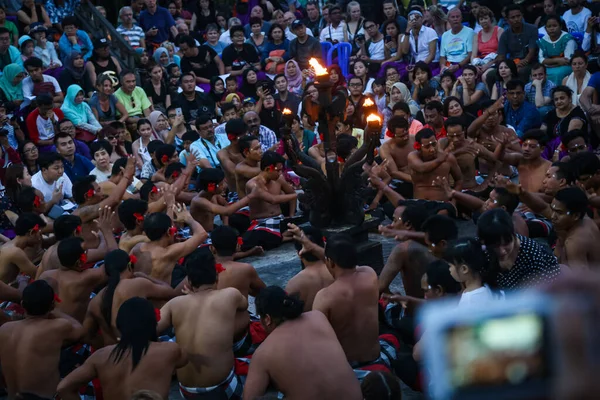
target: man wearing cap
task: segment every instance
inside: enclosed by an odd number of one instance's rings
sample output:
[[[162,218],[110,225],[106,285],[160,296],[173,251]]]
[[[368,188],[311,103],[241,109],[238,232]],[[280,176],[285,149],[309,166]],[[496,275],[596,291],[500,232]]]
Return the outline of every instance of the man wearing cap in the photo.
[[[296,20],[294,14],[290,13],[292,12],[288,12],[284,14],[284,23],[285,31],[284,29],[285,37],[290,41],[291,41],[297,37],[293,32],[293,24],[297,21],[301,23],[305,23],[300,20]],[[309,29],[306,30],[308,36],[313,36],[313,32]],[[287,22],[291,20],[291,22]]]
[[[424,26],[423,22],[424,20],[423,15],[419,9],[410,9],[408,16],[409,21],[407,31],[403,37],[402,44],[402,52],[407,55],[410,49],[411,58],[416,62],[422,61],[429,65],[433,61],[437,61],[437,51],[438,35],[434,29]]]
[[[47,41],[47,29],[42,23],[35,23],[30,25],[30,34],[34,41],[34,56],[42,60],[44,70],[47,74],[52,75],[56,78],[58,78],[61,70],[57,68],[62,67],[62,63],[57,53],[53,42]]]
[[[108,75],[112,78],[113,82],[116,82],[118,77],[121,72],[121,68],[119,63],[115,57],[111,56],[110,51],[110,46],[111,42],[106,38],[96,38],[94,41],[94,47],[93,54],[86,65],[85,68],[91,83],[95,85],[97,76],[104,74]]]
[[[118,26],[116,30],[125,40],[129,42],[130,46],[135,49],[135,48],[140,47],[145,48],[145,34],[142,28],[133,22],[133,11],[131,7],[127,6],[120,9],[119,15],[121,20],[121,25]]]
[[[322,30],[320,34],[320,42],[330,41],[334,45],[340,42],[348,42],[348,32],[346,27],[346,23],[342,19],[342,15],[341,8],[337,5],[332,6],[334,7],[330,7],[329,12],[330,23],[325,27]]]
[[[319,39],[310,36],[304,23],[300,20],[295,20],[292,25],[292,29],[297,37],[290,42],[289,53],[290,51],[290,58],[295,60],[303,70],[309,67],[308,61],[312,58],[321,59],[322,57],[322,48]]]
[[[146,0],[146,9],[140,13],[139,23],[144,31],[147,38],[153,45],[159,45],[169,39],[169,32],[173,37],[173,38],[177,36],[177,30],[175,26],[175,22],[169,11],[166,8],[157,6],[157,0]]]

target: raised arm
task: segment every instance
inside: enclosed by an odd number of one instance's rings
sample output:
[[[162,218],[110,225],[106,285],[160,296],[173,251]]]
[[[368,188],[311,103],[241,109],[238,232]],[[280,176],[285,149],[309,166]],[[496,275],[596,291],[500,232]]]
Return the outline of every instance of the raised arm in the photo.
[[[173,207],[173,211],[176,215],[175,222],[185,222],[192,230],[193,234],[190,238],[183,242],[173,244],[167,248],[164,257],[174,262],[178,259],[191,253],[204,242],[208,237],[208,235],[200,223],[193,219],[189,212],[184,205],[179,204]]]
[[[409,154],[407,159],[408,161],[408,166],[413,170],[417,172],[422,173],[430,172],[434,170],[446,161],[448,154],[444,151],[438,151],[438,156],[436,159],[429,161],[424,161],[419,157],[418,152],[414,151]]]

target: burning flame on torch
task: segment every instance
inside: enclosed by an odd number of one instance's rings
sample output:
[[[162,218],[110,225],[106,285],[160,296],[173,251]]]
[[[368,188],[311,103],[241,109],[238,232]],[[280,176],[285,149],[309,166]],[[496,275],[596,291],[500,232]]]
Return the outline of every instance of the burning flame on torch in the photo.
[[[366,120],[368,124],[369,121],[370,122],[374,122],[381,123],[381,117],[375,114],[371,114],[369,115],[368,116]]]
[[[283,116],[284,115],[291,115],[292,113],[290,109],[286,108],[282,111]]]
[[[364,108],[365,107],[369,107],[374,106],[374,102],[369,98],[366,98],[363,103]]]
[[[322,76],[328,74],[328,73],[327,69],[322,66],[321,65],[315,58],[311,58],[309,61],[309,65],[314,69],[316,75],[318,76]]]

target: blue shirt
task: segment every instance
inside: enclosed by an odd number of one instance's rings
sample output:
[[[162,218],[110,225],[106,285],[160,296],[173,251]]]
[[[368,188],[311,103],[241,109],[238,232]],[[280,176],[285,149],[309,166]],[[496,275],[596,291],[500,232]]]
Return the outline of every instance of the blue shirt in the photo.
[[[208,160],[212,168],[220,167],[220,162],[217,156],[218,151],[230,145],[230,142],[226,135],[220,134],[215,133],[214,138],[214,144],[208,141],[203,138],[201,138],[191,144],[190,149],[190,153],[194,154],[197,160],[204,159]]]
[[[596,90],[599,95],[600,93],[600,72],[595,72],[597,73],[592,74],[589,81],[588,82],[588,87],[592,87]]]
[[[76,34],[77,38],[77,44],[72,44],[64,33],[59,40],[59,49],[61,54],[60,56],[64,63],[67,56],[68,56],[74,51],[81,53],[86,61],[92,56],[93,48],[93,44],[89,36],[85,31],[81,30],[77,30]]]
[[[536,129],[540,127],[542,122],[541,117],[535,106],[526,101],[516,110],[514,110],[508,101],[504,107],[505,119],[506,124],[513,126],[515,129],[518,137],[522,137],[525,132],[531,129]]]
[[[154,36],[146,36],[146,39],[153,43],[161,43],[169,39],[170,27],[175,26],[175,22],[167,9],[163,7],[158,6],[154,14],[150,14],[148,10],[145,10],[140,13],[139,24],[145,33],[155,26],[159,32]]]
[[[79,179],[88,175],[96,167],[88,159],[78,154],[74,154],[74,160],[73,165],[67,160],[63,158],[64,171],[72,182],[75,182]]]

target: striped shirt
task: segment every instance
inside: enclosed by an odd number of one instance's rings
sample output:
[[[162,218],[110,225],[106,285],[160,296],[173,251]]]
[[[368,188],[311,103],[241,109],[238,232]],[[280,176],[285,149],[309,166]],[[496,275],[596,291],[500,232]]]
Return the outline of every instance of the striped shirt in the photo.
[[[122,26],[124,25],[119,25],[116,30],[120,34],[124,37],[128,39],[131,46],[134,47],[140,47],[140,40],[145,38],[145,34],[141,27],[134,25],[129,29]]]

